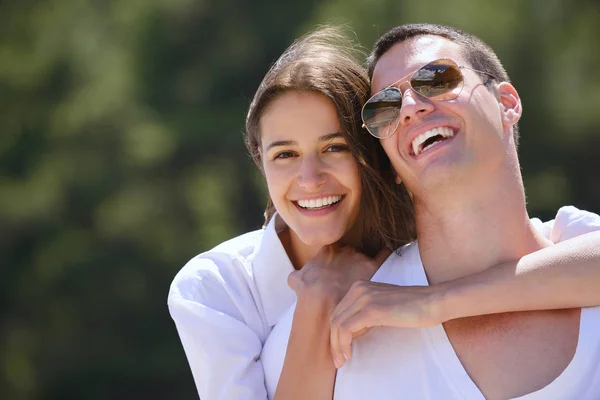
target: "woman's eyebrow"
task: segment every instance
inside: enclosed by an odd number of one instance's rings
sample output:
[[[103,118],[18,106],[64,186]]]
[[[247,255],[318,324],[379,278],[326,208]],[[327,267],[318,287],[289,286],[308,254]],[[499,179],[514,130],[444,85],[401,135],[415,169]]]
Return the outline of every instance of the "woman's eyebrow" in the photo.
[[[276,141],[272,142],[268,145],[266,149],[267,151],[274,147],[281,146],[291,146],[296,144],[297,143],[295,141],[285,140],[282,141]]]
[[[319,140],[321,142],[325,142],[330,141],[334,139],[341,138],[345,138],[343,134],[340,132],[334,132],[336,133],[331,133],[320,137]]]
[[[266,151],[269,151],[271,148],[281,146],[292,146],[297,144],[297,142],[296,141],[288,140],[282,140],[280,141],[276,141],[272,142],[266,147]],[[328,134],[319,137],[319,142],[326,142],[339,138],[344,138],[344,135],[340,132],[336,132]]]

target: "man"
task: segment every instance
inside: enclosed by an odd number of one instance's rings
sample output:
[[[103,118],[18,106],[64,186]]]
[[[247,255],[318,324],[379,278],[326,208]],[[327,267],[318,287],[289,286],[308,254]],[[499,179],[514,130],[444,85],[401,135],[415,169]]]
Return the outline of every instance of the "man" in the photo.
[[[479,39],[453,28],[422,24],[401,26],[385,34],[377,43],[368,63],[374,97],[364,106],[363,119],[368,130],[378,137],[403,183],[413,196],[417,224],[418,240],[387,260],[369,283],[356,284],[332,314],[332,345],[335,358],[350,359],[337,373],[335,399],[429,398],[501,399],[522,396],[527,399],[600,399],[600,308],[510,313],[464,318],[421,329],[383,327],[372,330],[354,341],[354,347],[349,351],[350,335],[365,327],[390,325],[391,314],[366,322],[357,316],[376,303],[383,309],[384,298],[393,298],[393,286],[426,286],[469,276],[506,261],[518,259],[551,244],[534,226],[528,217],[524,191],[516,148],[518,139],[517,125],[522,111],[520,98],[494,52]]]

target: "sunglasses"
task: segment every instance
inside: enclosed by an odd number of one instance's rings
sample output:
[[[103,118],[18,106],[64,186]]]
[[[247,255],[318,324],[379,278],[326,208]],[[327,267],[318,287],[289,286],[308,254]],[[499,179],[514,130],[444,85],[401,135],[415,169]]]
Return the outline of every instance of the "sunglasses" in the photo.
[[[464,76],[461,70],[468,69],[484,74],[492,79],[496,79],[493,75],[483,71],[476,70],[472,68],[458,65],[451,59],[438,59],[427,64],[392,84],[374,95],[364,104],[361,114],[363,125],[374,137],[382,139],[392,136],[399,125],[403,94],[399,86],[407,82],[415,93],[432,100],[441,101],[447,101],[457,98],[464,86]]]

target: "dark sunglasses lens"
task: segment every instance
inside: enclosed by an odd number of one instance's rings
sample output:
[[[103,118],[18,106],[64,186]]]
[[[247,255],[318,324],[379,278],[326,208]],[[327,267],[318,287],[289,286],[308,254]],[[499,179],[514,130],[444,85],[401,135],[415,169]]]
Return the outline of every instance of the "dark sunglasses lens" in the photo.
[[[411,80],[411,86],[421,95],[429,98],[453,96],[462,89],[463,79],[463,75],[458,67],[450,62],[441,60],[431,63],[416,71]]]
[[[391,136],[395,129],[402,101],[402,96],[400,91],[395,88],[387,88],[373,96],[364,106],[362,114],[362,118],[365,125],[371,134],[379,138],[385,138]]]

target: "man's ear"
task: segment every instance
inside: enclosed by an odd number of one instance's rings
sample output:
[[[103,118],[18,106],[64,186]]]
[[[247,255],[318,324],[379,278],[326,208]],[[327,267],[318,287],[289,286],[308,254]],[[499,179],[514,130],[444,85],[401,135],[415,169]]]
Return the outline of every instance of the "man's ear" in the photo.
[[[522,114],[522,106],[520,98],[516,90],[513,85],[507,82],[501,82],[497,87],[500,102],[502,107],[501,110],[502,121],[504,126],[513,126],[517,124]]]

